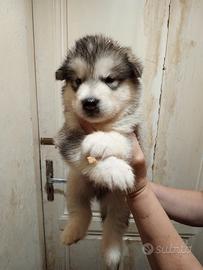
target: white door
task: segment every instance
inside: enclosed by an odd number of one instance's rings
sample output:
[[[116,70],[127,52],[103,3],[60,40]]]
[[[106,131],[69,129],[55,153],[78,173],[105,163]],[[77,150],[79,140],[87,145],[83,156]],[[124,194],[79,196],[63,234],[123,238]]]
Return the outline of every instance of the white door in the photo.
[[[149,177],[156,181],[176,187],[183,187],[196,188],[203,183],[201,169],[201,158],[203,147],[201,132],[202,124],[199,114],[203,115],[200,102],[201,94],[202,76],[191,72],[192,66],[200,71],[203,66],[203,61],[198,61],[198,55],[202,55],[203,40],[200,34],[202,19],[199,9],[203,9],[203,3],[197,1],[192,5],[191,1],[166,0],[162,1],[126,0],[100,0],[34,0],[33,5],[36,70],[38,101],[39,129],[42,140],[41,151],[41,169],[44,187],[50,171],[50,160],[53,164],[53,177],[66,179],[67,169],[57,151],[47,138],[53,138],[57,131],[62,126],[63,120],[60,88],[62,84],[55,81],[54,74],[66,54],[67,47],[71,46],[76,39],[86,34],[104,33],[131,47],[144,64],[144,73],[143,77],[144,93],[145,120],[147,125],[147,138],[149,163]],[[57,269],[75,270],[92,269],[105,269],[100,254],[101,224],[95,203],[93,218],[86,239],[70,247],[65,248],[60,244],[59,235],[68,217],[64,195],[65,183],[54,184],[54,200],[49,201],[45,190],[43,190],[44,216],[47,262],[48,270]],[[139,235],[132,219],[126,235],[123,258],[120,269],[149,269],[148,263],[143,253]],[[185,239],[189,239],[197,232],[196,228],[175,224],[179,232]],[[198,110],[195,110],[195,104],[199,105]],[[188,140],[187,131],[191,132]],[[191,128],[195,125],[195,131]],[[177,87],[179,90],[176,95]],[[196,119],[194,124],[193,117]]]

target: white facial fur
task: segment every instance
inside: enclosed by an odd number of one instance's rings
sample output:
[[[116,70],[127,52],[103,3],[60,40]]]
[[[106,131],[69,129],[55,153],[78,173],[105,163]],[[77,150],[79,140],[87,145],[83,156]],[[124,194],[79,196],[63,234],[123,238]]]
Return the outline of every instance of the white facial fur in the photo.
[[[129,86],[125,84],[119,87],[115,90],[109,89],[111,88],[104,83],[97,80],[98,81],[89,82],[83,83],[76,94],[76,97],[74,101],[73,99],[72,105],[75,112],[81,117],[91,122],[99,122],[107,120],[111,118],[112,118],[123,109],[130,98],[130,91]],[[82,100],[89,97],[93,97],[98,99],[99,101],[99,106],[100,112],[98,116],[94,117],[88,117],[83,110],[82,105]]]
[[[80,117],[88,121],[88,122],[97,123],[105,121],[113,118],[124,109],[130,100],[132,96],[132,91],[136,91],[132,87],[131,83],[126,81],[120,83],[116,80],[110,85],[109,85],[102,81],[102,78],[105,78],[111,75],[111,69],[116,65],[116,61],[111,57],[104,56],[106,57],[99,58],[95,64],[94,71],[93,69],[92,75],[86,63],[79,59],[75,59],[75,60],[72,64],[78,77],[79,78],[83,79],[83,83],[82,83],[74,94],[74,98],[72,98],[72,107],[75,113]],[[99,114],[93,117],[87,115],[83,109],[82,105],[82,101],[88,97],[92,97],[99,100]],[[85,74],[85,76],[82,75]]]
[[[71,64],[71,65],[73,68],[73,69],[77,71],[77,75],[79,78],[83,78],[87,76],[88,72],[88,67],[84,60],[80,58],[75,58]]]

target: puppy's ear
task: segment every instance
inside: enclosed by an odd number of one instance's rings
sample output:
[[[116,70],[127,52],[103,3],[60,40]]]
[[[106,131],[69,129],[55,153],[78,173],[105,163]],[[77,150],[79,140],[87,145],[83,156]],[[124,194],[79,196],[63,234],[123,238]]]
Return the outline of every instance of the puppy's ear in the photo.
[[[68,52],[66,58],[60,67],[55,73],[55,79],[58,80],[68,80],[71,73],[69,65],[70,62],[69,51]]]
[[[143,69],[142,65],[134,55],[132,52],[133,51],[129,48],[126,48],[126,52],[128,60],[129,63],[132,68],[133,71],[136,78],[141,78],[143,70]]]
[[[55,79],[58,80],[65,80],[66,78],[66,71],[65,64],[63,64],[55,73]]]

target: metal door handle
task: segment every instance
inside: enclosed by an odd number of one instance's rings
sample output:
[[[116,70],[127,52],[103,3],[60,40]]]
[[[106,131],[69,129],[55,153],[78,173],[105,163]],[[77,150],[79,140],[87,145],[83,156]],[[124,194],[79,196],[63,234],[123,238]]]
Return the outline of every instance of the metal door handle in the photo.
[[[66,179],[60,178],[54,178],[53,175],[53,161],[49,160],[46,160],[46,183],[45,187],[47,194],[47,200],[50,201],[54,201],[54,188],[53,184],[56,183],[66,183],[67,181]]]

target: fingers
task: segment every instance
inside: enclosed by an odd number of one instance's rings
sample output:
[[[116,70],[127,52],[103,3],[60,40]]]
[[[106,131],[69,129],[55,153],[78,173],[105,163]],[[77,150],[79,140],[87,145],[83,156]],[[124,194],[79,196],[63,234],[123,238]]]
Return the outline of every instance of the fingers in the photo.
[[[138,182],[140,178],[141,179],[146,177],[146,167],[145,158],[143,152],[135,135],[135,134],[132,135],[133,147],[133,158],[132,165],[134,169],[137,180]]]
[[[133,163],[136,164],[141,164],[145,163],[145,160],[143,152],[135,135],[136,134],[131,135],[134,137],[132,137],[133,143],[133,154],[134,158]]]

